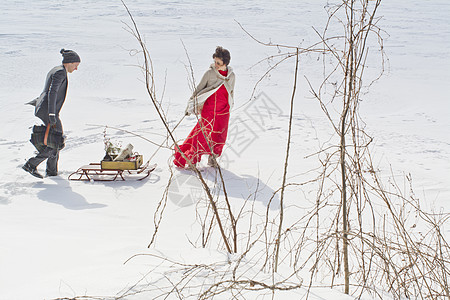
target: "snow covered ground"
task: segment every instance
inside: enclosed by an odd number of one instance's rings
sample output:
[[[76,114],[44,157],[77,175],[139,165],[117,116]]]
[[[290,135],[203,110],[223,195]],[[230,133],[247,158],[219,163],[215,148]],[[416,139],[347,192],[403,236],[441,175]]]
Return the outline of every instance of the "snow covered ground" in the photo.
[[[84,164],[103,158],[103,130],[105,125],[138,133],[157,143],[164,141],[164,129],[145,92],[142,74],[137,66],[141,61],[140,55],[130,55],[139,45],[126,29],[130,21],[120,1],[3,0],[0,4],[0,144],[2,171],[0,175],[0,299],[50,299],[80,296],[113,296],[136,283],[158,263],[146,257],[138,257],[124,264],[134,254],[151,253],[188,263],[226,260],[226,254],[213,247],[209,250],[194,249],[190,242],[198,236],[193,199],[178,196],[186,192],[173,192],[169,200],[156,244],[152,249],[146,249],[153,232],[153,215],[170,175],[171,150],[163,148],[152,159],[159,166],[147,180],[139,182],[90,183],[67,181],[68,175]],[[235,107],[231,117],[228,143],[222,162],[230,188],[230,197],[239,205],[259,183],[260,192],[254,207],[263,211],[273,191],[279,187],[284,157],[288,110],[294,69],[293,63],[284,64],[257,88],[258,103],[269,103],[274,114],[256,116],[256,107],[248,104],[254,85],[268,65],[252,68],[255,63],[275,52],[256,43],[241,30],[235,20],[258,38],[278,43],[309,45],[315,38],[312,27],[321,28],[327,17],[323,7],[327,1],[157,1],[127,1],[154,59],[158,95],[165,95],[163,104],[173,125],[180,120],[190,93],[185,45],[198,81],[209,65],[215,46],[221,45],[231,51],[233,66],[237,76]],[[384,16],[380,25],[389,35],[384,42],[389,61],[385,75],[373,86],[361,105],[361,113],[367,124],[366,130],[374,137],[373,153],[379,169],[389,171],[391,165],[395,175],[411,173],[415,190],[427,208],[450,211],[450,98],[450,23],[448,19],[450,3],[444,0],[414,1],[395,0],[384,2],[378,14]],[[30,127],[37,122],[31,107],[23,104],[40,94],[47,72],[61,61],[60,48],[72,49],[78,52],[82,60],[79,70],[69,75],[69,91],[61,116],[68,139],[59,162],[60,177],[37,180],[20,168],[35,150],[29,142]],[[315,152],[329,133],[327,122],[317,103],[310,99],[307,82],[301,79],[296,97],[293,150],[290,167],[292,177],[307,171],[313,166],[304,157]],[[147,160],[157,149],[155,145],[120,131],[108,129],[108,136],[124,144],[131,143]],[[315,289],[309,299],[352,299],[337,290]],[[195,123],[195,118],[189,117],[182,122],[176,132],[177,138],[183,139]],[[300,299],[306,290],[302,289],[288,294],[280,294],[280,299]],[[175,174],[180,188],[190,175],[180,172]],[[302,72],[312,74],[307,62],[310,57],[301,62]],[[153,297],[145,294],[128,299],[149,299]],[[444,234],[450,237],[448,225]],[[45,172],[44,163],[38,170]]]

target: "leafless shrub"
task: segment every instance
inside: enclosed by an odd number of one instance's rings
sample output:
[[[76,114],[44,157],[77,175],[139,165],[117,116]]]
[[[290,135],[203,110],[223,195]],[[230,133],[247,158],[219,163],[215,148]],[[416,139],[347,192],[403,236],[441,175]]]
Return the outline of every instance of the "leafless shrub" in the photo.
[[[342,286],[345,291],[358,297],[367,291],[383,299],[383,292],[387,290],[396,300],[404,297],[411,298],[434,299],[448,297],[449,257],[449,247],[440,229],[450,215],[442,213],[428,213],[420,208],[419,201],[413,194],[412,186],[407,190],[400,189],[392,176],[388,186],[384,186],[379,176],[380,172],[374,168],[370,153],[371,137],[365,132],[365,125],[359,113],[360,98],[384,71],[384,53],[382,31],[377,25],[379,20],[375,15],[382,1],[341,1],[336,5],[328,5],[329,18],[322,34],[315,30],[322,42],[323,48],[323,81],[317,89],[310,82],[310,90],[320,105],[335,135],[316,155],[323,168],[315,180],[318,185],[316,199],[302,218],[284,228],[281,234],[267,236],[268,254],[272,246],[279,250],[280,244],[285,245],[283,255],[278,258],[278,250],[274,256],[275,266],[282,262],[289,263],[295,271],[307,269],[311,272],[309,287],[316,286],[315,281],[329,282],[331,287]],[[367,85],[363,80],[367,67],[368,45],[374,35],[382,61],[379,75],[374,76]],[[277,55],[282,62],[293,56],[288,47],[288,52]],[[281,229],[281,222],[267,219],[268,227],[278,225]],[[282,45],[269,44],[257,41],[266,46],[284,49]],[[336,30],[341,25],[342,34]],[[282,206],[279,215],[283,214]],[[410,177],[405,178],[411,183]]]
[[[380,178],[381,171],[374,167],[370,151],[371,138],[367,133],[359,111],[361,96],[384,71],[384,53],[382,31],[378,26],[377,10],[382,0],[341,0],[335,5],[327,5],[328,19],[322,32],[314,28],[320,41],[307,48],[261,42],[249,34],[259,44],[277,49],[278,53],[270,57],[280,60],[263,75],[273,71],[281,64],[295,57],[296,75],[300,56],[306,53],[321,53],[323,65],[323,80],[317,85],[307,78],[312,95],[318,102],[334,134],[332,138],[324,143],[319,151],[310,155],[316,157],[322,168],[313,177],[303,182],[287,182],[291,125],[289,121],[286,154],[282,183],[276,193],[282,194],[279,211],[270,212],[271,198],[264,214],[259,214],[251,208],[247,210],[248,200],[236,213],[228,200],[225,181],[219,168],[216,184],[226,200],[220,201],[201,173],[194,167],[195,173],[205,193],[205,198],[197,201],[197,216],[201,231],[199,239],[191,241],[194,246],[209,247],[215,231],[219,229],[220,237],[219,247],[227,250],[227,258],[218,262],[206,264],[182,263],[154,255],[140,255],[159,262],[156,268],[144,276],[143,280],[121,293],[117,300],[136,294],[148,293],[155,299],[163,299],[172,296],[182,299],[209,299],[226,295],[236,299],[244,299],[252,292],[275,297],[275,292],[322,286],[337,287],[359,299],[365,293],[381,299],[388,293],[395,299],[449,299],[450,248],[441,229],[450,216],[444,212],[430,213],[424,211],[413,191],[411,175],[405,177],[405,188],[401,188],[393,175],[386,184]],[[161,108],[154,91],[154,79],[150,56],[131,14],[127,9],[134,26],[129,28],[140,44],[148,93],[157,111]],[[284,202],[283,194],[291,188],[316,190],[315,196],[308,205],[300,208]],[[374,41],[378,44],[382,62],[380,72],[366,83],[365,74],[369,55],[368,46]],[[167,189],[155,214],[155,239],[167,199]],[[163,112],[158,112],[174,148],[178,146]],[[287,210],[296,212],[299,216],[295,221],[286,220],[283,215]],[[246,229],[239,233],[237,225],[247,221]],[[293,108],[297,77],[294,82],[291,103]],[[256,197],[256,191],[249,197]]]
[[[159,117],[162,122],[170,140],[173,144],[175,149],[179,151],[188,162],[190,168],[195,171],[195,175],[200,181],[213,211],[222,239],[223,244],[228,252],[236,252],[237,243],[236,238],[236,229],[233,222],[234,217],[228,204],[228,211],[231,221],[232,219],[231,231],[232,229],[231,244],[226,232],[226,231],[223,225],[219,210],[209,187],[198,168],[190,162],[181,150],[173,134],[173,131],[170,127],[162,106],[157,96],[153,65],[150,54],[139,31],[138,27],[130,11],[124,2],[122,1],[123,6],[125,7],[132,23],[132,25],[127,27],[129,31],[136,39],[140,46],[140,50],[136,50],[136,53],[141,53],[143,57],[143,64],[142,69],[145,76],[145,84],[147,91],[147,93]],[[228,198],[226,196],[226,203],[229,204]]]

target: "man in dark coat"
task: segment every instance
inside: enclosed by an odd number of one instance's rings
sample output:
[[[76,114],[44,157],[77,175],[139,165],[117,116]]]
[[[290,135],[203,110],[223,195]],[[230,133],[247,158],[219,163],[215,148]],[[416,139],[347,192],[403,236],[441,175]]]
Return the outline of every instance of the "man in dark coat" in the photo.
[[[71,73],[77,69],[81,61],[81,59],[75,51],[62,49],[60,52],[63,57],[62,65],[54,67],[47,75],[44,89],[40,96],[29,103],[35,106],[35,115],[43,121],[46,126],[51,126],[53,130],[63,133],[62,123],[59,117],[59,113],[64,103],[66,95],[68,83],[67,73]],[[32,175],[39,178],[44,178],[37,170],[38,165],[47,159],[46,176],[57,176],[58,170],[59,149],[48,147],[44,147],[36,156],[29,159],[22,168]]]

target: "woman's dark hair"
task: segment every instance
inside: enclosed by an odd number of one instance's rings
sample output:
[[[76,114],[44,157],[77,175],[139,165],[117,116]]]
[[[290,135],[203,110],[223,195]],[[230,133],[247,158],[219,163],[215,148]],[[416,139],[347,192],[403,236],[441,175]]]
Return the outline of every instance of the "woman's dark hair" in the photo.
[[[230,52],[226,49],[222,48],[221,46],[217,46],[215,52],[212,57],[221,59],[224,64],[227,65],[229,64],[231,59]]]

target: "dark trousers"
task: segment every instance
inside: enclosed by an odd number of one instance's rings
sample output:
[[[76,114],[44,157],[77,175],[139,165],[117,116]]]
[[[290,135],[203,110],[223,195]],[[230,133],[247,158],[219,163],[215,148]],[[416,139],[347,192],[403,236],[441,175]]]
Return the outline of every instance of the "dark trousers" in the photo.
[[[27,163],[33,168],[35,168],[41,163],[45,160],[47,159],[47,165],[46,169],[47,173],[50,173],[55,174],[58,172],[58,168],[59,150],[54,149],[47,147],[42,151],[40,152],[34,157],[29,159]]]

